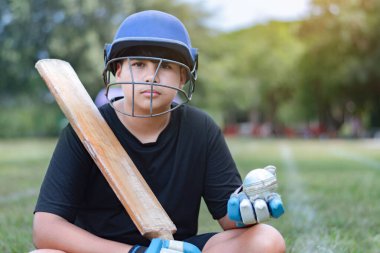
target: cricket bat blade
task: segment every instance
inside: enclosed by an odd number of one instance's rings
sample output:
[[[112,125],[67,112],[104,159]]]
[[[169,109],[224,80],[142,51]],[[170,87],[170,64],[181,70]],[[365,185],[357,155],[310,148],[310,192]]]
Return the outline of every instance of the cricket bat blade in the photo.
[[[44,59],[38,61],[35,66],[62,110],[85,147],[99,168],[109,184],[123,205],[138,229],[143,236],[151,239],[158,237],[164,239],[173,239],[172,235],[177,229],[143,178],[125,150],[121,145],[93,102],[74,70],[69,63],[61,60],[53,59]]]

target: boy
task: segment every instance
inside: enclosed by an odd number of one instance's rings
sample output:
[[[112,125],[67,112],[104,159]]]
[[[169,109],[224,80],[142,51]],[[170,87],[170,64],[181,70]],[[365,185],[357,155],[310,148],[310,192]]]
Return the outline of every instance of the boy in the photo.
[[[195,253],[200,251],[209,253],[268,252],[285,252],[284,240],[277,230],[270,226],[262,224],[249,227],[236,228],[235,223],[227,217],[227,202],[230,196],[241,184],[241,179],[220,130],[208,115],[184,103],[191,99],[197,74],[198,56],[197,50],[192,48],[189,36],[183,24],[174,16],[158,11],[144,11],[129,16],[121,25],[115,36],[113,43],[105,46],[105,64],[104,79],[108,89],[114,85],[121,85],[124,97],[115,98],[100,108],[101,113],[132,159],[166,211],[177,227],[175,240],[180,241],[185,250],[176,252]],[[38,252],[110,252],[114,253],[165,252],[166,242],[157,238],[151,242],[142,237],[74,132],[71,126],[67,126],[62,132],[44,180],[35,210],[33,230],[33,239]],[[224,231],[219,233],[212,233],[197,235],[197,224],[200,202],[203,197],[214,219],[217,219]],[[182,95],[181,103],[172,102],[177,95]],[[110,81],[113,74],[115,82]]]

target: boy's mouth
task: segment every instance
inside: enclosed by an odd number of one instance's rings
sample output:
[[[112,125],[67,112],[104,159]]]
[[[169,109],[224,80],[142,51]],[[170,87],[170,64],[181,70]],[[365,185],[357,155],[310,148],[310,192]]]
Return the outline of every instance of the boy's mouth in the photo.
[[[161,93],[155,90],[147,89],[148,90],[144,90],[140,93],[146,96],[152,96],[150,95],[155,96],[161,95]]]

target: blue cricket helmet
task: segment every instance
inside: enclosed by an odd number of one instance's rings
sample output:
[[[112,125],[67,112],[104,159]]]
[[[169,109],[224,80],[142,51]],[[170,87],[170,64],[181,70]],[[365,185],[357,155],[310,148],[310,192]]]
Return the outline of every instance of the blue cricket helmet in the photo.
[[[123,21],[116,33],[112,43],[110,44],[106,44],[104,49],[105,65],[111,60],[119,56],[118,53],[130,47],[137,46],[159,46],[173,50],[181,55],[185,61],[184,63],[188,66],[193,73],[194,76],[196,76],[198,61],[198,50],[192,47],[190,37],[187,30],[181,21],[174,16],[160,11],[152,10],[147,10],[130,15]]]

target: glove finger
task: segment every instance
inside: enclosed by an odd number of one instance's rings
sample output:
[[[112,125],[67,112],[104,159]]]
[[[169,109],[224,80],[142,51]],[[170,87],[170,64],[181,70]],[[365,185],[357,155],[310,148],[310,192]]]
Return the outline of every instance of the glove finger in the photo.
[[[277,218],[278,218],[283,215],[285,211],[284,208],[282,201],[280,197],[275,197],[271,199],[268,202],[269,211],[272,217]]]
[[[229,219],[238,222],[242,222],[242,219],[240,214],[239,205],[240,204],[239,199],[237,196],[232,196],[228,201],[227,208],[227,212]]]
[[[163,243],[161,252],[173,253],[177,252],[190,253],[200,253],[201,251],[194,245],[190,243],[174,240],[165,240]]]
[[[253,206],[257,217],[257,223],[258,221],[260,223],[270,219],[270,215],[267,203],[262,199],[256,199],[254,202]]]
[[[162,248],[159,253],[182,253],[182,251],[172,250],[173,249]]]
[[[254,210],[252,205],[248,198],[243,198],[240,203],[240,212],[242,219],[243,223],[247,225],[253,224],[257,223]]]
[[[184,242],[184,253],[201,253],[201,250],[200,252],[199,248],[194,245],[190,243]]]
[[[179,252],[183,252],[184,250],[184,242],[175,240],[165,240],[163,243],[162,248],[164,248],[177,251]]]
[[[151,242],[148,248],[145,253],[155,253],[160,252],[160,251],[163,246],[164,241],[163,240],[158,238],[154,238]]]

